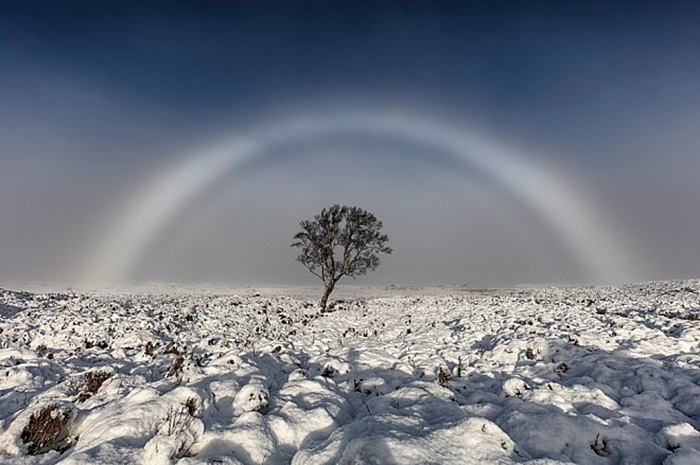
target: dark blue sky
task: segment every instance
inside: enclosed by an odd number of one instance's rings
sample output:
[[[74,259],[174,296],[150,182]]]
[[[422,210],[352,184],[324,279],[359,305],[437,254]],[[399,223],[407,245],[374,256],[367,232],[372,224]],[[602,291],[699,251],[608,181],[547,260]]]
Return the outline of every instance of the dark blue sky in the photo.
[[[592,94],[652,92],[661,92],[672,99],[674,87],[697,75],[700,34],[696,25],[700,9],[695,2],[461,2],[169,2],[20,2],[3,2],[0,18],[2,29],[2,58],[5,66],[68,75],[111,88],[126,95],[164,105],[180,111],[220,111],[226,104],[256,104],[258,99],[285,96],[292,90],[307,93],[336,93],[344,90],[399,93],[419,91],[424,98],[461,105],[487,104],[501,110],[526,109],[545,110],[554,103],[592,107],[599,98]]]
[[[79,267],[68,258],[86,253],[80,247],[95,234],[124,193],[145,183],[161,169],[202,144],[235,132],[264,127],[275,116],[367,105],[412,112],[449,121],[463,121],[570,172],[616,221],[616,227],[654,266],[640,273],[643,278],[697,275],[700,189],[694,183],[700,173],[700,4],[696,2],[277,2],[3,1],[0,6],[0,212],[6,220],[0,231],[0,252],[8,257],[0,267],[0,279],[43,278],[62,278],[61,270]],[[480,273],[452,262],[442,274],[439,267],[451,254],[440,252],[432,273],[388,273],[381,279],[435,282],[477,280]],[[503,283],[551,280],[566,266],[556,260],[540,274],[503,271]],[[405,183],[423,173],[444,170],[429,163],[406,162]],[[245,280],[240,271],[222,269],[201,279]],[[269,190],[252,196],[274,205],[275,195]],[[267,279],[268,262],[250,275],[259,280]],[[285,281],[290,274],[270,274],[270,281]],[[390,156],[380,164],[389,171],[395,161]],[[514,269],[530,270],[526,257]],[[491,257],[494,263],[508,263],[507,257]],[[500,277],[502,268],[494,267],[489,276]],[[180,278],[153,272],[153,278]],[[299,164],[312,165],[315,155]],[[281,195],[286,186],[276,178]],[[252,199],[246,212],[256,211]],[[391,210],[388,199],[381,207]]]

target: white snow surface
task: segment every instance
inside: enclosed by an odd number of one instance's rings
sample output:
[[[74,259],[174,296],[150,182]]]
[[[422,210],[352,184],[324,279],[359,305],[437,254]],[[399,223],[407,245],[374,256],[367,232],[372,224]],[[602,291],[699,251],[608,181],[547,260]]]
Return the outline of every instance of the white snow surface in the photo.
[[[700,464],[700,281],[690,280],[611,287],[474,290],[458,287],[432,288],[341,288],[328,312],[316,308],[317,288],[261,288],[217,289],[152,286],[135,289],[63,290],[40,288],[18,291],[0,289],[0,463],[15,464],[400,464]],[[46,406],[68,413],[59,438],[35,455],[24,433]],[[97,374],[106,380],[90,389],[89,380]]]

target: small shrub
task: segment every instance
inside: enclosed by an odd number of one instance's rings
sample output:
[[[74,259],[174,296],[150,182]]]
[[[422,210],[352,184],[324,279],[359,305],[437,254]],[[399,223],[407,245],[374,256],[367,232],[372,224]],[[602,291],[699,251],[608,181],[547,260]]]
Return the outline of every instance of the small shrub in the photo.
[[[66,440],[68,433],[68,427],[72,418],[72,410],[60,407],[56,404],[51,404],[32,414],[28,423],[22,431],[20,435],[21,440],[27,445],[27,450],[30,455],[38,455],[53,450],[63,451],[70,446]]]
[[[199,411],[196,400],[194,397],[189,397],[183,404],[183,405],[187,411],[191,416],[196,417]]]
[[[44,357],[47,353],[48,349],[46,345],[45,344],[41,344],[36,347],[37,356],[38,355],[40,357]]]
[[[199,408],[197,404],[197,400],[193,397],[190,397],[178,407],[170,407],[167,415],[165,419],[165,433],[169,436],[176,436],[184,432],[192,423],[199,413]]]
[[[532,348],[528,347],[525,352],[525,357],[529,360],[534,360],[536,357]]]
[[[451,379],[451,375],[449,371],[446,369],[442,367],[440,367],[438,375],[438,381],[439,385],[445,388],[448,388]]]
[[[112,374],[106,371],[92,371],[85,374],[84,379],[83,391],[78,395],[77,402],[83,402],[98,392],[104,382],[112,376]]]
[[[106,371],[92,371],[85,374],[85,380],[84,391],[93,394],[97,393],[100,388],[104,382],[112,376],[112,374]]]
[[[169,377],[178,375],[182,374],[184,362],[184,357],[181,355],[177,355],[173,361],[173,362],[171,366],[167,375]]]
[[[153,356],[155,352],[155,348],[154,344],[150,341],[148,341],[145,346],[144,348],[144,352],[149,356]]]

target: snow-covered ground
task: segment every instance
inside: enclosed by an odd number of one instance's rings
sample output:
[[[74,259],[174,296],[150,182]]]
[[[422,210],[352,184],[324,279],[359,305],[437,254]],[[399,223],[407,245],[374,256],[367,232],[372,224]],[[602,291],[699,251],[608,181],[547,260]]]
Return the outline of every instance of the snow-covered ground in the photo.
[[[114,291],[0,290],[0,464],[54,464],[438,464],[700,464],[700,281],[675,281],[614,288],[538,288],[472,291],[459,288],[341,288],[331,311],[320,314],[315,305],[319,290],[311,288],[217,290],[166,286]]]

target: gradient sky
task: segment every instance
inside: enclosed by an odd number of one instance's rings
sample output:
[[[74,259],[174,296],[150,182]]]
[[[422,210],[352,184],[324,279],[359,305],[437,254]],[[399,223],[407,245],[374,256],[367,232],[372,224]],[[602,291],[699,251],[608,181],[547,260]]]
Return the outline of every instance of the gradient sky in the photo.
[[[621,281],[698,277],[700,267],[700,2],[275,2],[9,1],[0,2],[0,281],[89,281],[94,259],[115,222],[130,220],[122,215],[164,172],[228,138],[270,133],[285,122],[348,112],[390,112],[468,132],[507,147],[517,159],[558,173],[558,182],[572,185],[623,250],[628,271],[615,279]],[[366,207],[383,220],[395,253],[358,284],[466,284],[476,286],[600,281],[585,273],[562,239],[522,205],[523,201],[484,173],[434,146],[390,135],[336,134],[281,143],[220,178],[179,210],[143,253],[129,278],[136,280],[277,284],[314,283],[314,278],[294,261],[295,251],[289,247],[299,221],[336,202]]]

